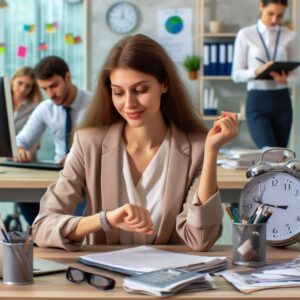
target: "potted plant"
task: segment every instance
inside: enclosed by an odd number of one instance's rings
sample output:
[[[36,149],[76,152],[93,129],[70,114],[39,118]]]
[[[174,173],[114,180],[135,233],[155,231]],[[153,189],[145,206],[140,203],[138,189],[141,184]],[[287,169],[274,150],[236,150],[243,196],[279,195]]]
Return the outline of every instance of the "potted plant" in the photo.
[[[197,78],[197,74],[199,69],[200,69],[200,56],[196,55],[187,55],[183,62],[184,69],[185,68],[188,72],[189,79],[194,80]]]

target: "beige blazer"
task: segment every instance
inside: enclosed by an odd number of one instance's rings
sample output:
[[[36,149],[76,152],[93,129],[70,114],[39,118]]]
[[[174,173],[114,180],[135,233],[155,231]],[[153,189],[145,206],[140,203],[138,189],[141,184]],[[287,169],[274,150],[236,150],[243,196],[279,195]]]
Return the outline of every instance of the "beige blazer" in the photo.
[[[58,247],[70,250],[75,250],[79,248],[81,243],[72,243],[64,238],[75,228],[81,217],[74,216],[77,205],[85,196],[87,203],[87,215],[95,214],[102,210],[113,210],[117,208],[120,191],[120,182],[122,174],[120,169],[122,158],[122,134],[124,123],[117,123],[108,128],[89,128],[78,131],[75,135],[73,145],[57,183],[50,185],[40,203],[40,212],[35,222],[34,231],[35,241],[39,247]],[[196,250],[208,250],[222,233],[222,219],[223,213],[219,193],[214,194],[203,206],[193,204],[193,200],[197,202],[197,189],[201,172],[205,138],[205,134],[186,134],[171,125],[171,141],[169,161],[165,191],[163,198],[161,221],[154,244],[165,244],[184,243]],[[88,243],[95,244],[119,244],[118,229],[106,233],[100,231],[87,237]]]

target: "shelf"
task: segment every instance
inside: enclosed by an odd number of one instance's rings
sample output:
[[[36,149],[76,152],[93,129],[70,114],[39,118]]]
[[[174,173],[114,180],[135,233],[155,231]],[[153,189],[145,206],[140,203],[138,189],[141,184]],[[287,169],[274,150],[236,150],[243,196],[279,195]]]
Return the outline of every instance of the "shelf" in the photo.
[[[205,33],[198,35],[201,37],[218,38],[234,38],[236,37],[236,33],[231,33],[227,32],[229,33]]]
[[[200,76],[200,79],[205,80],[232,80],[230,76]]]

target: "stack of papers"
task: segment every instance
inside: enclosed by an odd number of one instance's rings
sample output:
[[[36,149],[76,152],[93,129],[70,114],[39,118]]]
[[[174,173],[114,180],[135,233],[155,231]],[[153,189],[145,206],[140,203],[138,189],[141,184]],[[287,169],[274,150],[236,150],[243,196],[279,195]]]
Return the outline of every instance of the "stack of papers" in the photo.
[[[259,161],[263,152],[271,148],[266,147],[262,149],[231,149],[223,152],[224,158],[222,162],[221,166],[228,169],[247,169]],[[279,151],[270,151],[264,155],[264,160],[274,162],[282,162],[285,158],[285,154],[283,150]]]
[[[227,257],[215,257],[207,256],[191,255],[166,251],[147,246],[140,246],[131,248],[108,252],[90,254],[78,257],[79,262],[85,264],[128,275],[136,275],[161,269],[178,268],[189,271],[208,273],[216,272],[227,268],[228,262]]]
[[[217,274],[218,275],[222,275],[225,279],[233,284],[236,288],[245,293],[251,293],[258,290],[276,288],[287,287],[300,286],[300,260],[299,258],[291,262],[273,265],[257,269],[254,271],[246,271],[240,272],[228,271],[224,271]]]
[[[124,279],[123,283],[123,287],[127,293],[128,292],[147,294],[163,297],[174,295],[175,293],[203,291],[203,290],[214,289],[215,287],[212,282],[214,280],[207,274],[201,274],[193,272],[188,272],[183,270],[177,269],[164,269],[161,270],[150,272],[140,275],[129,277]]]

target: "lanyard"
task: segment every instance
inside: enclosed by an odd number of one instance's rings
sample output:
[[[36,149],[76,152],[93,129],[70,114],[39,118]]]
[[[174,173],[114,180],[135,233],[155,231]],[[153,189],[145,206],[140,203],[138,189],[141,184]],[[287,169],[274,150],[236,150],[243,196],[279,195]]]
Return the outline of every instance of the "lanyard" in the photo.
[[[256,26],[258,34],[262,43],[268,59],[268,61],[271,61],[271,56],[269,52],[263,37],[260,31],[259,32],[258,23]],[[279,42],[281,31],[281,29],[279,28],[276,39],[274,52],[272,61],[275,61],[277,54],[277,53]]]

